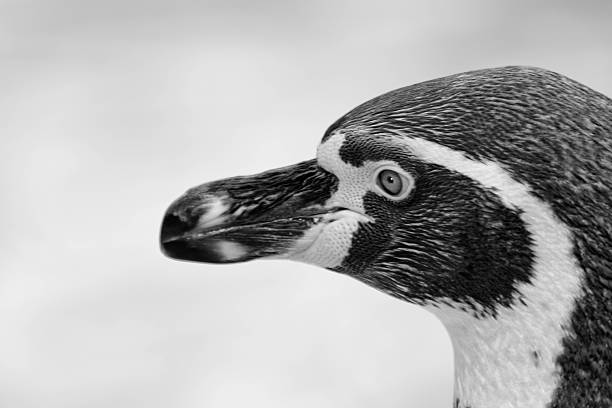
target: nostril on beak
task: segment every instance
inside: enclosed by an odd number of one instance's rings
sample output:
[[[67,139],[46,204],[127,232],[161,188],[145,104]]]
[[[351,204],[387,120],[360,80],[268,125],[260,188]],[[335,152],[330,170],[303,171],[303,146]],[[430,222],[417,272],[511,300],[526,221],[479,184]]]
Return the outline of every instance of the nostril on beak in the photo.
[[[170,241],[178,237],[191,230],[195,226],[195,222],[188,222],[184,221],[179,217],[172,213],[167,213],[164,218],[162,224],[161,229],[160,240],[162,244]]]

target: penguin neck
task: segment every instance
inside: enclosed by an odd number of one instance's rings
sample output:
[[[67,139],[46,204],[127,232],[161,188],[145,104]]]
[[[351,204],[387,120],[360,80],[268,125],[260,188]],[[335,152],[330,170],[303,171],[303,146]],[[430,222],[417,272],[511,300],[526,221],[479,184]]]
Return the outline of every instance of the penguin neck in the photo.
[[[549,217],[547,225],[533,225],[547,220],[544,212],[540,212],[540,217],[534,220],[535,216],[526,212],[523,216],[527,218],[535,244],[531,279],[516,286],[514,301],[509,305],[497,305],[494,311],[471,310],[471,306],[456,304],[448,299],[426,308],[437,315],[449,332],[455,352],[455,408],[545,408],[550,404],[560,383],[560,368],[557,360],[564,352],[564,339],[574,335],[572,325],[572,315],[576,307],[576,301],[584,296],[583,273],[574,256],[571,235],[567,229]]]
[[[497,162],[484,160],[472,160],[460,152],[423,139],[413,138],[407,142],[420,159],[443,166],[471,178],[498,195],[501,202],[510,209],[518,210],[520,219],[529,235],[532,258],[528,273],[530,279],[514,284],[511,304],[497,304],[490,310],[471,310],[478,302],[474,299],[438,299],[430,308],[444,323],[451,337],[455,353],[455,407],[460,408],[544,408],[550,404],[561,381],[558,359],[564,352],[564,339],[573,335],[572,320],[577,300],[584,296],[584,272],[576,258],[575,231],[562,220],[547,201],[542,200],[543,192],[520,180]],[[495,291],[495,284],[481,289]],[[491,299],[499,298],[498,293],[489,293]],[[467,254],[468,259],[474,258]]]
[[[486,408],[493,407],[516,408],[544,408],[553,398],[554,391],[559,381],[556,359],[563,352],[562,339],[566,334],[554,317],[546,317],[547,306],[542,303],[539,308],[524,307],[488,318],[477,318],[460,311],[438,309],[436,313],[443,323],[450,335],[454,351],[455,375],[454,394],[455,408]]]

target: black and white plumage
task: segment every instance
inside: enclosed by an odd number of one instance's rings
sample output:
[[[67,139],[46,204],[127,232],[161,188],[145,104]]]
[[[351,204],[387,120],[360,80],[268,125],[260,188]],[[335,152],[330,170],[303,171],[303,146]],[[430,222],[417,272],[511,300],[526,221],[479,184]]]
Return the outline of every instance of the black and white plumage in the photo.
[[[291,259],[311,263],[351,276],[389,294],[424,306],[437,315],[449,330],[455,350],[455,407],[563,408],[612,406],[612,100],[557,73],[535,68],[507,67],[469,72],[421,83],[384,94],[353,109],[327,129],[315,159],[253,176],[231,178],[194,187],[170,206],[162,226],[161,240],[164,252],[173,258],[205,262],[236,262],[265,257]]]

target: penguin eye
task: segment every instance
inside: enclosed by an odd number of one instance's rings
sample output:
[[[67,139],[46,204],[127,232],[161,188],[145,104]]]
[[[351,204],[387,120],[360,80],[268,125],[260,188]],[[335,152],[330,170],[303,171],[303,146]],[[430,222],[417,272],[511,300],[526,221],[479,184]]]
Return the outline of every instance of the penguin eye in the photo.
[[[376,184],[379,190],[386,196],[391,199],[396,200],[405,198],[412,188],[413,182],[412,178],[404,173],[391,169],[385,168],[378,171],[376,178]]]

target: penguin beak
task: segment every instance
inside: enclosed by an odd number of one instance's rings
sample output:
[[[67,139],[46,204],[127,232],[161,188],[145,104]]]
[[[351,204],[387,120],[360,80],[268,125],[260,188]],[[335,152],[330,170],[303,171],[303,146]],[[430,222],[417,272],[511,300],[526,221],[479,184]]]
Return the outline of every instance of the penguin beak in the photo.
[[[190,261],[213,263],[226,263],[241,262],[264,257],[286,258],[307,248],[317,236],[311,232],[319,225],[324,224],[338,208],[326,208],[325,204],[336,189],[337,178],[319,167],[314,159],[286,167],[251,176],[234,177],[204,184],[189,190],[169,207],[162,222],[160,238],[162,252],[171,258]]]

